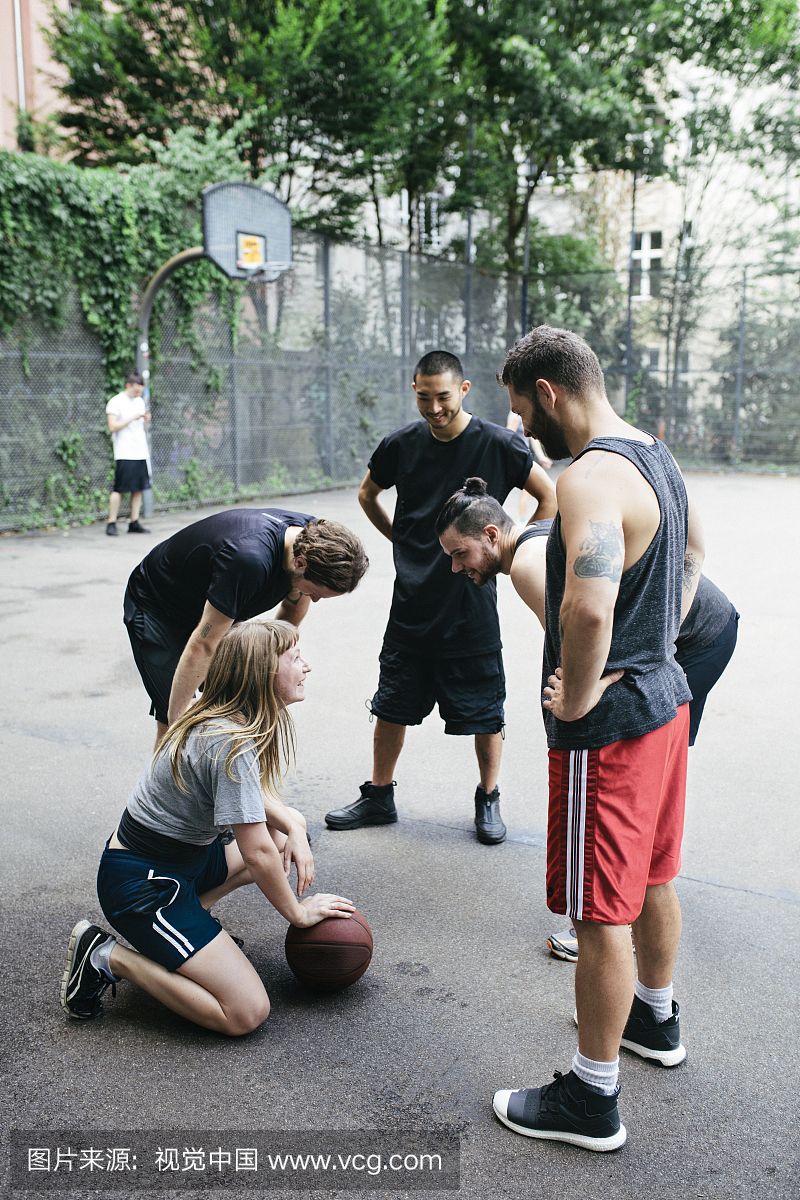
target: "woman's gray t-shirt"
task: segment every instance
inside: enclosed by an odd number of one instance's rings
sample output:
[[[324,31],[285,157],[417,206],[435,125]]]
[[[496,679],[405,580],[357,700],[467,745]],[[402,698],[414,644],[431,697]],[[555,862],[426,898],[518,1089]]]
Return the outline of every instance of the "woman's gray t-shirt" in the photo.
[[[225,762],[230,745],[222,722],[210,722],[191,733],[181,755],[181,765],[185,792],[173,781],[169,753],[158,754],[136,784],[127,802],[127,810],[133,818],[148,829],[179,841],[202,846],[210,844],[229,825],[265,822],[265,811],[255,750],[251,748],[235,759],[231,767],[233,778],[226,771]]]

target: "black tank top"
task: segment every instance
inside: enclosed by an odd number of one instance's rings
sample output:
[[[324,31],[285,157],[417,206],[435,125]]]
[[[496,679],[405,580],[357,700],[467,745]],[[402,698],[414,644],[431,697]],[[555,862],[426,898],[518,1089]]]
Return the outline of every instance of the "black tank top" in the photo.
[[[514,554],[524,542],[533,538],[550,536],[549,535],[553,522],[553,518],[542,520],[533,524],[526,525],[522,532],[518,537],[514,549]]]
[[[634,464],[656,493],[661,513],[659,528],[641,558],[622,574],[614,615],[612,638],[605,673],[621,668],[626,672],[622,679],[608,688],[596,707],[580,720],[564,723],[543,709],[549,747],[561,749],[591,748],[641,736],[666,724],[676,716],[678,707],[692,699],[682,668],[674,661],[674,645],[680,626],[683,566],[688,530],[688,505],[684,484],[673,457],[664,444],[656,439],[652,445],[614,437],[593,439],[575,459],[590,451],[599,449],[620,454]],[[559,617],[565,589],[566,557],[561,538],[560,515],[555,517],[548,541],[545,608],[546,622],[542,687],[561,660]]]

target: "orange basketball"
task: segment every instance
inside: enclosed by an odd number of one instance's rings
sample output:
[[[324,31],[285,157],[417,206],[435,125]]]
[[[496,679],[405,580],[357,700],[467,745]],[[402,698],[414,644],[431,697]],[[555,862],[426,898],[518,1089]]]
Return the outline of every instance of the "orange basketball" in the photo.
[[[360,912],[356,911],[344,917],[327,918],[313,926],[301,929],[290,925],[286,935],[285,948],[287,963],[294,974],[301,982],[318,991],[331,992],[342,990],[357,981],[365,972],[370,964],[373,948],[373,939],[369,924]]]

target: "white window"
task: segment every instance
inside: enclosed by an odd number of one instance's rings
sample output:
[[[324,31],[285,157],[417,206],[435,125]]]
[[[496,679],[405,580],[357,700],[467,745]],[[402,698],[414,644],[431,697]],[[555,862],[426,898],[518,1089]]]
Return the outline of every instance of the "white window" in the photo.
[[[634,297],[649,298],[656,298],[660,295],[662,271],[662,231],[643,231],[634,233],[634,244],[632,256],[632,293]]]

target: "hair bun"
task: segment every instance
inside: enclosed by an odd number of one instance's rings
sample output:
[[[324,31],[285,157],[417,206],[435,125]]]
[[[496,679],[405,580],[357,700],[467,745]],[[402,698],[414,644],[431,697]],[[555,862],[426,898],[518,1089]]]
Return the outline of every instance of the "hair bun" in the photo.
[[[486,483],[481,477],[472,477],[465,480],[463,491],[465,495],[472,496],[482,496],[488,494],[488,488]]]

